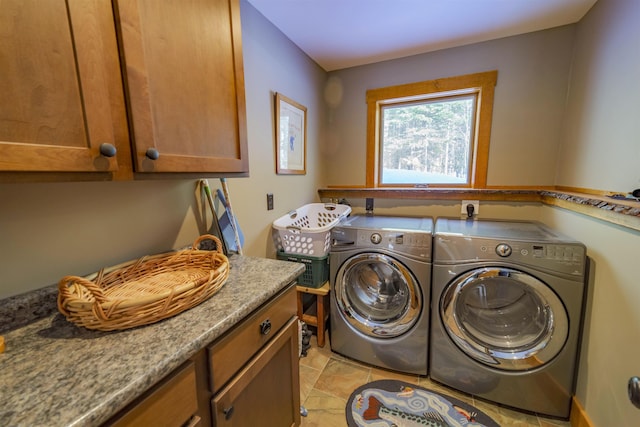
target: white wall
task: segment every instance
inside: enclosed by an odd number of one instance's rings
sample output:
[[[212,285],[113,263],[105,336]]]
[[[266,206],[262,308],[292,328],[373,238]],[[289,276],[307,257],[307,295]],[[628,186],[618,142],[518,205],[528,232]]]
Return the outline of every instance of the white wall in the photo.
[[[55,283],[65,275],[81,275],[90,273],[102,267],[112,265],[147,254],[165,251],[173,247],[190,244],[198,235],[197,225],[193,218],[198,209],[195,205],[195,181],[179,181],[56,183],[24,184],[0,184],[0,298],[18,294]]]
[[[640,3],[636,0],[599,0],[577,27],[575,52],[564,132],[558,163],[557,185],[627,192],[640,187],[640,125],[637,102],[640,97]],[[584,241],[588,248],[587,254],[594,260],[594,272],[578,382],[577,396],[595,426],[640,426],[640,412],[627,399],[627,382],[631,376],[640,376],[640,279],[637,271],[640,233],[555,208],[545,208],[543,220]]]
[[[540,220],[580,240],[587,246],[587,253],[592,261],[592,275],[589,289],[576,395],[595,427],[619,426],[624,427],[634,427],[640,423],[640,411],[631,404],[627,397],[627,382],[631,376],[640,376],[640,344],[636,341],[640,334],[640,283],[637,272],[638,256],[637,249],[640,244],[640,232],[616,226],[572,212],[545,206]]]
[[[636,0],[600,0],[579,24],[575,48],[575,57],[572,69],[570,94],[567,107],[565,134],[561,147],[556,182],[561,185],[624,192],[628,192],[640,187],[640,126],[638,102],[640,98],[640,85],[637,80],[640,74],[640,3]]]
[[[88,274],[100,268],[143,256],[189,245],[211,224],[204,223],[195,180],[178,180],[163,181],[9,184],[0,184],[0,299],[53,284],[66,274],[81,275]],[[326,74],[250,5],[243,0],[241,4],[249,148],[250,178],[228,179],[233,205],[245,235],[245,254],[253,256],[274,256],[274,251],[269,233],[272,221],[290,210],[316,200],[321,171],[315,159],[318,155],[324,111],[321,98]],[[308,159],[307,174],[303,176],[279,176],[275,174],[273,92],[280,92],[308,107]],[[269,191],[275,196],[275,210],[266,211],[266,195]],[[209,179],[211,186],[218,185],[218,179]]]
[[[383,62],[331,72],[330,81],[335,85],[341,85],[342,96],[329,111],[327,119],[327,142],[323,146],[323,158],[327,172],[327,185],[363,185],[365,181],[366,126],[366,90],[394,85],[492,70],[499,70],[495,94],[488,176],[488,184],[505,186],[554,185],[557,154],[563,119],[575,26],[566,26],[553,29]]]

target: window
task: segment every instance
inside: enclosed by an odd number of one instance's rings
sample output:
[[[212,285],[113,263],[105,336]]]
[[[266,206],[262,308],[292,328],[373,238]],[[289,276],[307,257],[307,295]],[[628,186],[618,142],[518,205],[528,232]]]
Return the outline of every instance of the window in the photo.
[[[368,119],[367,140],[367,187],[454,187],[485,188],[494,90],[497,79],[497,71],[487,72],[376,89],[367,91]]]

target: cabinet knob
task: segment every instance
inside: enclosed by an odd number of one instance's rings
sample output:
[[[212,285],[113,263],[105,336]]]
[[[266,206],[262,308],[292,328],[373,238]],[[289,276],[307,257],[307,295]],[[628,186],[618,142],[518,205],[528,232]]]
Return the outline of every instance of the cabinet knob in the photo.
[[[272,327],[271,323],[269,319],[267,319],[261,323],[260,326],[260,332],[262,335],[266,335],[270,333]]]
[[[100,154],[105,157],[113,157],[116,155],[117,151],[116,147],[113,145],[109,143],[102,143],[99,148]]]
[[[629,378],[628,385],[628,396],[630,400],[633,405],[640,409],[640,378],[636,376]]]
[[[153,160],[157,160],[159,158],[160,154],[158,150],[156,148],[152,147],[146,150],[145,156],[149,159]]]
[[[235,407],[231,406],[222,410],[225,417],[225,420],[229,420],[233,414],[234,410],[234,408]]]

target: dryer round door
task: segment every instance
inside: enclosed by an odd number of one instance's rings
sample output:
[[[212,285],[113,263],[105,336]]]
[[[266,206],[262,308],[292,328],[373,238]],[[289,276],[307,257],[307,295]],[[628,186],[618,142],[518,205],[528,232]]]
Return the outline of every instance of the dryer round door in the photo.
[[[551,361],[562,349],[568,338],[568,317],[565,307],[554,291],[542,281],[526,273],[514,269],[497,267],[486,267],[472,270],[456,277],[446,288],[440,301],[440,315],[447,333],[457,346],[469,356],[478,362],[499,369],[510,371],[524,371],[534,369]]]
[[[339,309],[353,328],[368,336],[379,338],[390,338],[399,336],[406,332],[418,321],[422,308],[422,294],[418,283],[411,271],[402,263],[389,256],[379,253],[362,253],[347,259],[337,272],[334,285],[334,293]]]

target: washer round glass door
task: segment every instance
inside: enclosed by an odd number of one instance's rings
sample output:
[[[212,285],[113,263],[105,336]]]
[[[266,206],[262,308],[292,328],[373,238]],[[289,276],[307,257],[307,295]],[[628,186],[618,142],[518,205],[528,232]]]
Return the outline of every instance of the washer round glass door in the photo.
[[[512,269],[496,267],[486,267],[472,270],[457,277],[448,286],[442,296],[440,303],[440,314],[446,331],[457,346],[476,361],[495,368],[511,371],[527,371],[541,366],[552,360],[562,349],[568,337],[568,317],[563,304],[553,290],[540,280],[526,273]]]
[[[337,303],[339,308],[352,327],[369,336],[380,338],[391,338],[401,335],[410,329],[417,321],[422,309],[422,295],[417,281],[411,272],[403,264],[391,257],[380,253],[362,253],[349,258],[339,269],[336,276],[334,290]]]

